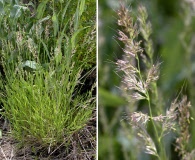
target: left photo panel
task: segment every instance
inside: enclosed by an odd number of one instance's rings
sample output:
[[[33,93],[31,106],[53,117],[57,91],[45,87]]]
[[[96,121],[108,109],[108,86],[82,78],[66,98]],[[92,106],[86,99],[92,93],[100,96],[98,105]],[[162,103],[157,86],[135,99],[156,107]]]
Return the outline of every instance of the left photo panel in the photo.
[[[0,160],[42,159],[71,160],[92,160],[96,159],[96,88],[96,0],[58,0],[54,1],[44,0],[1,0],[0,3],[0,101]]]

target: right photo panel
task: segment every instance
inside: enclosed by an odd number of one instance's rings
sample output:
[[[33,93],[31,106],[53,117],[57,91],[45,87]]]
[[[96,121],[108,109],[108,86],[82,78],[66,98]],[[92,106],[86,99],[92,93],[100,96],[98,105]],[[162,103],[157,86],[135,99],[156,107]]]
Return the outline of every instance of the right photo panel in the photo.
[[[140,0],[99,0],[98,9],[98,154],[97,158],[100,160],[195,160],[195,50],[195,0],[171,0],[167,1],[161,0],[152,0],[148,1]]]

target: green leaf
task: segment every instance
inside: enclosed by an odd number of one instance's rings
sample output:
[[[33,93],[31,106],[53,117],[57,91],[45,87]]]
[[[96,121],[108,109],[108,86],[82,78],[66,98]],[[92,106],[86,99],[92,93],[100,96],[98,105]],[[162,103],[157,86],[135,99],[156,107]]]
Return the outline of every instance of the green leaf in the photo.
[[[62,16],[62,20],[63,20],[66,14],[66,12],[71,0],[67,1],[69,2],[66,2],[66,6],[64,8]]]
[[[47,16],[43,18],[38,21],[38,23],[41,23],[45,21],[50,19],[51,16]]]
[[[36,70],[38,65],[35,61],[31,61],[27,60],[28,61],[25,61],[22,65],[23,68],[28,67],[26,68],[30,68]]]
[[[51,58],[50,55],[49,51],[47,47],[47,46],[41,38],[40,40],[43,45],[48,57],[49,57],[49,60]]]
[[[58,19],[56,13],[54,13],[52,17],[53,24],[54,30],[54,36],[56,36],[58,32],[59,28],[59,24]]]
[[[89,26],[87,27],[85,27],[78,30],[74,33],[71,39],[72,49],[74,49],[75,48],[76,38],[79,33],[87,28],[91,27]]]
[[[80,4],[79,15],[80,17],[84,11],[85,7],[85,0],[81,0]]]
[[[18,5],[14,5],[10,13],[10,17],[15,18],[19,18],[21,16],[22,10],[26,10],[29,8],[22,6]]]
[[[99,87],[98,91],[99,97],[99,104],[103,106],[116,107],[120,106],[121,105],[125,105],[127,102],[122,98],[116,95],[115,95],[108,91],[104,89]]]
[[[42,18],[46,8],[46,3],[47,5],[48,0],[44,1],[42,1],[39,5],[37,9],[37,19],[41,19]]]

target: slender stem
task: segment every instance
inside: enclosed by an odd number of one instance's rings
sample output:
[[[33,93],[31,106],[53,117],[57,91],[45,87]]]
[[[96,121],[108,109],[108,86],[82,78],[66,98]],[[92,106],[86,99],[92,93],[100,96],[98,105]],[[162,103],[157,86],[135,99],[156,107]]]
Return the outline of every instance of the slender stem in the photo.
[[[162,156],[159,157],[158,155],[159,160],[161,160],[161,158],[164,159],[166,159],[165,151],[160,137],[159,138],[158,132],[156,126],[152,117],[153,117],[151,106],[150,99],[148,92],[147,93],[147,97],[149,109],[149,113],[150,115],[152,124],[154,129],[155,135],[159,148],[160,154]]]
[[[147,97],[149,109],[149,112],[151,119],[152,124],[154,129],[155,135],[157,139],[158,143],[159,142],[159,138],[157,129],[155,124],[154,123],[153,116],[151,108],[150,98],[148,92],[147,93]]]
[[[150,101],[150,97],[148,92],[147,90],[145,95],[148,102],[149,107],[149,111],[150,117],[152,117],[153,117],[151,107]],[[138,69],[139,73],[138,71],[139,77],[143,83],[143,80],[140,69],[140,64],[138,56],[136,54],[137,64],[138,62],[137,66],[138,64]],[[154,123],[153,119],[151,118],[151,122],[152,122],[155,132],[156,137],[158,138],[158,132]]]
[[[140,65],[139,58],[137,54],[136,53],[136,57],[138,68],[137,66],[138,70],[139,78],[140,78],[143,83],[143,79],[141,74]]]
[[[149,114],[151,118],[151,122],[153,126],[154,131],[157,142],[159,147],[160,153],[161,156],[157,155],[158,159],[161,160],[161,158],[164,159],[166,159],[166,156],[164,148],[161,140],[161,135],[159,138],[159,134],[156,126],[154,122],[153,117],[151,106],[151,102],[150,97],[148,91],[146,91],[145,95],[148,102],[149,110]],[[137,64],[138,68],[138,73],[139,77],[143,83],[143,80],[140,69],[140,64],[138,56],[136,55]],[[156,98],[158,97],[157,86],[154,87],[155,91],[155,97],[156,95],[155,99]]]
[[[147,95],[148,104],[149,108],[149,112],[151,119],[151,120],[154,130],[156,138],[159,148],[160,156],[161,158],[159,159],[163,158],[161,159],[166,159],[166,154],[164,146],[162,140],[161,142],[162,138],[162,131],[160,136],[159,137],[158,131],[154,122],[153,117],[152,119],[153,116],[151,106],[149,93],[147,92],[146,96]]]

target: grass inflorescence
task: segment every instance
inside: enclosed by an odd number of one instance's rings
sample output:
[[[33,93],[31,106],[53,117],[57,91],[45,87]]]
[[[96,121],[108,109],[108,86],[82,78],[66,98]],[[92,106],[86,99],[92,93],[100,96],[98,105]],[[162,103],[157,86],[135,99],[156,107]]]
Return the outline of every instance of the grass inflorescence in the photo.
[[[144,144],[142,146],[147,154],[152,155],[152,157],[161,160],[169,159],[169,155],[166,146],[166,136],[172,132],[179,135],[175,142],[175,149],[182,158],[183,159],[194,159],[194,150],[190,151],[188,143],[190,138],[189,126],[190,122],[190,102],[188,101],[186,96],[182,96],[179,94],[177,98],[171,103],[170,107],[165,107],[160,97],[157,82],[159,78],[161,62],[154,60],[154,51],[151,37],[152,31],[152,26],[148,19],[147,9],[142,5],[139,6],[136,13],[129,8],[127,8],[122,3],[118,12],[118,26],[121,28],[118,31],[118,40],[122,42],[124,45],[123,51],[124,53],[123,57],[116,62],[117,67],[117,71],[122,73],[122,83],[120,87],[121,92],[130,104],[133,104],[134,108],[128,109],[132,112],[127,117],[131,125],[134,129],[134,131]],[[134,107],[138,105],[140,109]],[[167,108],[166,112],[164,108]]]

